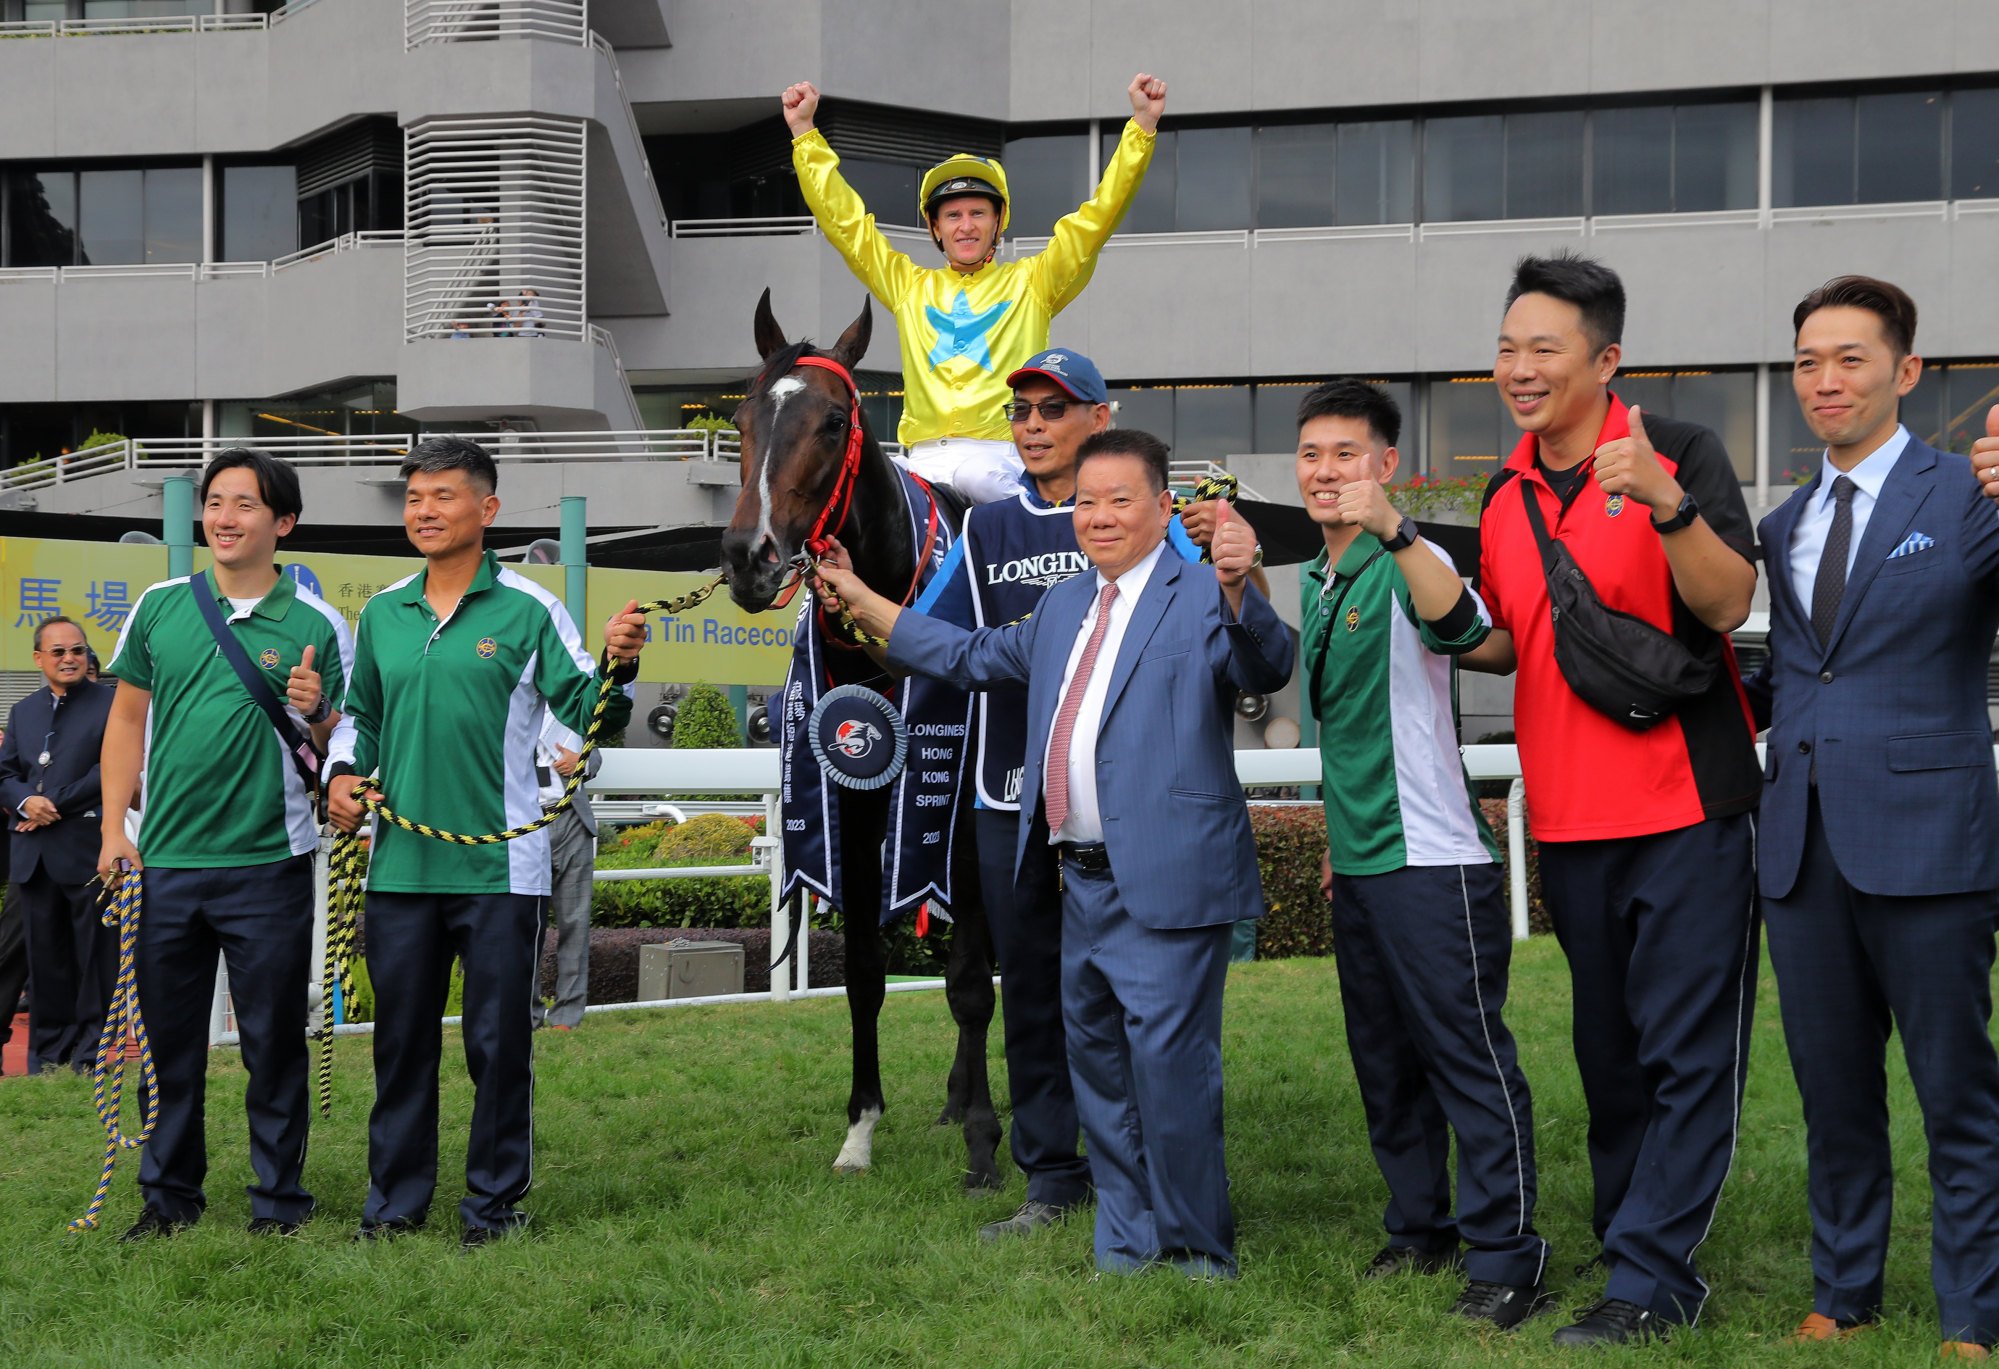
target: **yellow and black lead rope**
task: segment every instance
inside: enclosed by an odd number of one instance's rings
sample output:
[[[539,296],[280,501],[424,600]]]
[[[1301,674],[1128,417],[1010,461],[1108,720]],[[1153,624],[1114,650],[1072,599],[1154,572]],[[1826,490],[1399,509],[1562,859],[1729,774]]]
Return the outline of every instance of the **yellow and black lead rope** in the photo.
[[[1239,480],[1233,473],[1217,472],[1208,475],[1197,481],[1189,495],[1174,499],[1174,509],[1176,514],[1183,512],[1190,505],[1211,500],[1224,500],[1233,504],[1237,498],[1239,490]],[[1210,548],[1201,547],[1201,559],[1204,563],[1212,560]]]
[[[344,1002],[352,1002],[353,986],[349,966],[354,953],[368,861],[367,845],[358,831],[336,837],[329,864],[328,924],[322,995],[322,1022],[318,1036],[317,1103],[322,1116],[331,1113],[333,1018],[331,1007],[336,983]],[[468,835],[437,828],[396,813],[384,800],[361,799],[363,810],[402,830],[448,843],[469,846],[493,845],[512,841],[549,826],[569,807],[585,779],[587,758],[596,747],[611,694],[617,688],[607,652],[601,664],[602,682],[575,766],[559,799],[535,820],[497,833]],[[678,599],[654,601],[639,605],[637,613],[676,615],[701,604],[725,581],[719,576]],[[369,776],[358,793],[373,787],[379,779]]]
[[[95,1107],[108,1139],[98,1185],[85,1215],[69,1223],[72,1233],[96,1228],[105,1203],[119,1150],[143,1147],[158,1122],[158,1080],[136,986],[136,950],[143,895],[142,873],[127,870],[110,897],[103,920],[118,929],[119,956],[117,980],[100,1039],[93,1078]],[[336,982],[351,1002],[352,984],[349,969],[356,941],[368,858],[366,845],[357,832],[337,838],[329,864],[328,927],[318,1065],[318,1099],[321,1115],[330,1114],[333,1025],[332,994]],[[535,821],[494,834],[462,835],[413,821],[394,812],[382,801],[362,800],[363,809],[404,830],[454,844],[489,845],[513,840],[548,826],[570,805],[586,774],[585,760],[595,748],[614,683],[608,653],[602,664],[603,680],[576,765],[558,802]],[[137,1043],[144,1094],[144,1122],[137,1135],[127,1135],[120,1125],[128,1037]],[[639,605],[640,614],[679,614],[704,602],[724,581],[720,575],[685,596]]]
[[[100,1038],[93,1075],[93,1103],[106,1135],[104,1159],[97,1187],[84,1215],[68,1223],[68,1231],[79,1232],[96,1228],[109,1190],[119,1150],[142,1147],[155,1129],[158,1113],[158,1081],[148,1035],[140,1009],[136,981],[136,947],[142,900],[142,877],[138,871],[126,871],[109,895],[101,920],[118,931],[118,974]],[[128,1038],[137,1043],[144,1102],[143,1124],[135,1135],[128,1135],[121,1127],[120,1118],[128,1060],[125,1046]]]

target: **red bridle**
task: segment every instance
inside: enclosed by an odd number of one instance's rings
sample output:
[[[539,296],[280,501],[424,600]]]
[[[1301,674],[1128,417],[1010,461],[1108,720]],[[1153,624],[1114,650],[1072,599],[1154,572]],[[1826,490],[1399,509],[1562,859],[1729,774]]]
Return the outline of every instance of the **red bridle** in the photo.
[[[852,505],[860,465],[864,434],[858,388],[848,369],[833,358],[818,356],[801,356],[795,364],[800,367],[812,367],[832,372],[842,380],[849,394],[849,432],[834,487],[802,545],[814,559],[824,555],[829,537],[842,528]],[[927,482],[911,473],[929,497],[930,507],[926,540],[915,559],[911,584],[902,601],[905,606],[912,601],[923,572],[935,546],[940,519],[937,501]],[[799,575],[773,600],[772,608],[786,608],[805,576]]]

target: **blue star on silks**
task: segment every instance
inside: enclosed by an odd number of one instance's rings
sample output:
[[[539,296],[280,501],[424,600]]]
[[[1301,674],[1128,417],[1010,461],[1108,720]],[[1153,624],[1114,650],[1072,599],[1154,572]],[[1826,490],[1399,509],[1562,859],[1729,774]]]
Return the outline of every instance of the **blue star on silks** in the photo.
[[[928,360],[933,369],[952,357],[967,356],[987,372],[992,369],[991,355],[986,335],[1010,306],[1012,301],[1001,301],[984,310],[974,311],[969,304],[967,292],[960,289],[948,314],[930,306],[925,307],[926,318],[937,331],[937,340],[928,354]]]

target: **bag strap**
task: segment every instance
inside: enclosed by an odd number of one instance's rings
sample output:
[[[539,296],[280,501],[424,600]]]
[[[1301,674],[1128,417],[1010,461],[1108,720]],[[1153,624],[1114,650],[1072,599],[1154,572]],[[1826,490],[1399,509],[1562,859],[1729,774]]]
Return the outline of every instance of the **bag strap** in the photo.
[[[1347,597],[1360,577],[1386,552],[1386,548],[1378,546],[1353,573],[1340,582],[1337,594],[1328,611],[1321,630],[1320,653],[1311,670],[1309,707],[1316,711],[1323,680],[1323,676],[1332,638],[1332,628]],[[1327,572],[1329,576],[1336,576],[1336,572],[1329,561]]]
[[[308,736],[302,734],[268,682],[252,664],[242,644],[229,629],[223,617],[208,572],[191,575],[188,583],[198,610],[218,645],[221,654],[231,665],[247,692],[276,730],[309,794],[317,791],[321,757]]]
[[[1525,478],[1518,478],[1515,483],[1520,487],[1527,519],[1539,546],[1543,560],[1544,574],[1552,575],[1554,568],[1554,546],[1537,499]]]

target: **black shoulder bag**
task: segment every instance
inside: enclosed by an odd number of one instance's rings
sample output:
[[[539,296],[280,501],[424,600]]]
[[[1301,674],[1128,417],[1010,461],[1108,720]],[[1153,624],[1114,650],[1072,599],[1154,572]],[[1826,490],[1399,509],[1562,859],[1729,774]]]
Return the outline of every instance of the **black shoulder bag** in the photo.
[[[1514,482],[1521,488],[1527,518],[1539,545],[1548,587],[1556,664],[1574,692],[1593,708],[1633,731],[1647,730],[1712,687],[1718,668],[1718,651],[1699,656],[1676,637],[1631,614],[1605,606],[1568,548],[1550,537],[1537,499],[1525,479]]]
[[[253,665],[241,643],[229,629],[222,615],[208,574],[204,572],[191,576],[188,583],[202,617],[215,639],[223,656],[230,664],[253,701],[258,705],[277,732],[309,795],[317,792],[322,758],[307,734],[302,734],[268,682]]]

